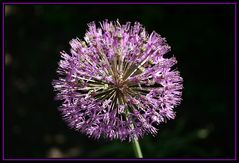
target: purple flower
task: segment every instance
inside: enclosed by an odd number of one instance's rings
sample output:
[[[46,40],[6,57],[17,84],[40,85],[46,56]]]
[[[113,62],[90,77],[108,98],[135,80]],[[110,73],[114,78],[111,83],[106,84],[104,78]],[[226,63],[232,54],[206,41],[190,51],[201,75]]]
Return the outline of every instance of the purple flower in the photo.
[[[172,68],[177,62],[175,57],[168,58],[164,58],[164,54],[170,51],[170,46],[167,44],[165,39],[155,32],[148,34],[141,24],[136,22],[132,25],[128,22],[122,26],[118,21],[114,22],[109,22],[106,20],[101,23],[99,29],[94,22],[88,24],[88,29],[85,35],[84,41],[77,38],[70,41],[71,48],[70,53],[61,52],[62,60],[60,60],[58,69],[59,79],[53,81],[54,90],[57,91],[56,99],[62,101],[62,105],[59,108],[64,118],[72,128],[95,138],[105,137],[111,139],[130,140],[140,138],[146,133],[150,133],[154,135],[157,133],[157,125],[168,120],[175,118],[175,112],[173,109],[180,104],[182,92],[182,79],[178,71]]]

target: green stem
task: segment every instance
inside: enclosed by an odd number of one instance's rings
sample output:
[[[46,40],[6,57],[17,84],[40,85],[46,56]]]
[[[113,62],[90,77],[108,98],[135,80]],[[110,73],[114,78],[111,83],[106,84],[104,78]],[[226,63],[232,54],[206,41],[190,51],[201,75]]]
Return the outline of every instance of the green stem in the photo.
[[[133,148],[137,159],[138,158],[143,158],[143,157],[140,146],[138,140],[134,138],[132,144],[133,142]]]
[[[133,139],[132,143],[136,158],[143,158],[143,157],[139,143],[137,138],[136,135]],[[127,116],[129,112],[128,107],[126,110],[126,118],[128,121],[128,117]],[[131,123],[131,128],[134,129],[134,125],[132,124]],[[132,123],[132,120],[131,121]]]

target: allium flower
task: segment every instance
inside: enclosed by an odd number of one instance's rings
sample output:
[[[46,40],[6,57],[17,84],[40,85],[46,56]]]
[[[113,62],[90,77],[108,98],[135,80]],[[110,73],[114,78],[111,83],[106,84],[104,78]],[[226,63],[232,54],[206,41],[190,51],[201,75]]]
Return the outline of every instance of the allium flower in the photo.
[[[106,137],[110,139],[130,140],[140,138],[146,133],[150,133],[154,135],[157,133],[157,125],[170,119],[175,119],[175,114],[174,107],[180,103],[182,92],[182,80],[178,71],[172,68],[177,62],[175,57],[165,58],[164,54],[171,50],[165,39],[155,32],[148,34],[141,24],[136,21],[133,26],[129,21],[122,26],[118,21],[110,22],[106,20],[101,23],[99,29],[94,22],[88,24],[89,29],[86,33],[83,41],[77,38],[70,41],[71,48],[70,53],[61,52],[62,61],[60,60],[57,72],[60,76],[58,80],[53,81],[54,90],[58,92],[56,98],[63,101],[63,105],[59,108],[64,118],[72,128],[95,138]]]

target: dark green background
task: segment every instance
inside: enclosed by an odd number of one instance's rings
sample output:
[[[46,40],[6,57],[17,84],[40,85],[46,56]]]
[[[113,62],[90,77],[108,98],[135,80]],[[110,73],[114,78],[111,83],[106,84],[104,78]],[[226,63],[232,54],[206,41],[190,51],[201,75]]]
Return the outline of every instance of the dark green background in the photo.
[[[234,157],[234,102],[233,98],[234,64],[234,5],[228,5],[6,5],[5,10],[5,157],[39,157],[91,157],[109,157],[113,158],[124,157],[135,157],[131,145],[127,142],[101,140],[93,140],[82,134],[68,128],[56,108],[61,104],[54,100],[54,93],[51,84],[52,80],[57,78],[56,73],[57,63],[60,58],[59,51],[64,50],[69,51],[69,40],[76,37],[83,38],[88,23],[92,21],[101,21],[105,19],[114,20],[118,18],[121,23],[138,21],[142,23],[149,32],[155,31],[166,37],[173,50],[167,56],[175,55],[178,61],[178,67],[184,80],[183,100],[180,106],[176,108],[177,114],[176,119],[160,125],[158,134],[155,138],[147,134],[140,142],[145,157],[163,158],[174,157],[183,158]]]

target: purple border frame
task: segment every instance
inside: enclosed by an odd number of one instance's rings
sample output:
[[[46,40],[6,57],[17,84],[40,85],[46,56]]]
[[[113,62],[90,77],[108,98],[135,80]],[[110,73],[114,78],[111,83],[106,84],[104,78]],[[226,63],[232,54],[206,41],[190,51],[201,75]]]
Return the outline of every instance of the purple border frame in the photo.
[[[136,4],[140,5],[149,4],[149,5],[152,4],[183,4],[181,5],[190,4],[203,4],[201,5],[208,4],[223,4],[221,5],[230,4],[238,4],[235,2],[5,2],[2,4],[54,4],[52,5],[57,4],[98,4],[96,5],[100,4],[104,5],[105,4]]]
[[[126,160],[137,161],[145,160],[152,161],[207,161],[222,161],[229,160],[233,161],[237,160],[237,2],[2,2],[2,58],[2,160],[34,161],[38,160],[41,161],[80,161],[78,160],[85,161],[94,161],[98,160],[107,161],[128,161]],[[4,62],[5,56],[4,45],[4,13],[5,15],[4,8],[5,5],[28,5],[32,5],[36,4],[41,5],[39,4],[58,5],[56,4],[62,5],[75,4],[88,5],[92,4],[99,5],[116,4],[143,5],[167,4],[168,5],[172,4],[179,5],[234,5],[235,9],[234,10],[235,17],[234,18],[234,70],[234,78],[235,76],[234,83],[234,114],[234,141],[235,141],[234,148],[234,158],[178,158],[145,158],[141,159],[131,158],[118,159],[108,158],[109,159],[103,158],[27,158],[5,158],[4,155]]]

